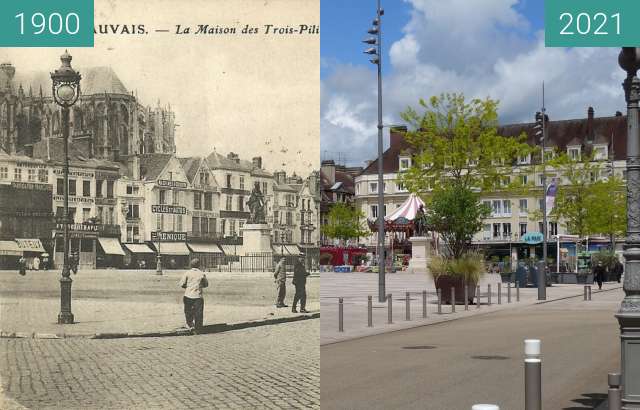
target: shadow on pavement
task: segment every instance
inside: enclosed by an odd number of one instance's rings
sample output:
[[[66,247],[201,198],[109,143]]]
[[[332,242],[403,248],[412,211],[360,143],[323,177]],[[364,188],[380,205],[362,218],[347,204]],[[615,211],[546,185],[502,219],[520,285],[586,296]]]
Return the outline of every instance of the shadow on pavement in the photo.
[[[565,407],[561,410],[574,410],[595,409],[599,407],[608,398],[606,394],[598,393],[587,393],[578,398],[574,399],[571,401],[580,405],[580,406]]]

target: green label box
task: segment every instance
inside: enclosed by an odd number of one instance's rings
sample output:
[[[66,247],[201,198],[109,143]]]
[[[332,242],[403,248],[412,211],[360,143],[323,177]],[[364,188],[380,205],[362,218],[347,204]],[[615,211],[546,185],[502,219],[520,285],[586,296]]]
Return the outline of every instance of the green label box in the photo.
[[[640,1],[636,0],[545,0],[545,46],[550,47],[634,47],[640,45]]]
[[[0,47],[94,47],[94,0],[0,0]]]

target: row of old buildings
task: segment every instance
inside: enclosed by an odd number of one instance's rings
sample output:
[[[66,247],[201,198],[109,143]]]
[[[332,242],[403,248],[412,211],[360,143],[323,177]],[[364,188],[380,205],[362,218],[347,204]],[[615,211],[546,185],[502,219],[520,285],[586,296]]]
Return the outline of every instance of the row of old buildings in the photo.
[[[365,167],[347,167],[328,160],[322,162],[321,173],[323,205],[321,211],[321,221],[326,224],[326,216],[333,202],[351,202],[372,223],[380,214],[378,207],[378,190],[383,189],[385,208],[381,213],[387,216],[404,203],[411,193],[400,183],[399,175],[412,166],[412,149],[405,137],[406,127],[391,128],[389,146],[383,154],[384,187],[378,187],[378,159],[368,161]],[[492,209],[492,214],[484,221],[482,230],[475,235],[473,243],[489,256],[508,258],[512,261],[542,255],[542,245],[533,246],[525,242],[524,238],[527,233],[543,233],[543,224],[541,216],[543,194],[541,172],[526,172],[536,160],[530,156],[520,158],[515,162],[512,178],[521,178],[523,185],[528,185],[526,192],[513,193],[497,192],[482,192],[482,201]],[[549,156],[556,152],[566,152],[573,160],[587,154],[593,154],[593,160],[607,163],[592,179],[607,178],[611,172],[626,181],[626,117],[619,112],[609,117],[595,117],[593,108],[589,107],[585,118],[547,122],[548,138],[545,155]],[[558,260],[561,252],[571,265],[575,263],[576,243],[587,238],[576,238],[561,221],[548,219],[549,256]],[[498,132],[501,136],[515,137],[525,133],[529,144],[534,145],[536,140],[533,122],[506,125],[499,127]],[[609,238],[596,236],[587,239],[590,248],[608,245]],[[374,251],[376,244],[376,236],[373,232],[368,238],[360,238],[359,242]],[[546,170],[549,182],[556,176],[561,189],[568,181],[552,171]],[[401,244],[403,238],[391,238],[394,234],[388,233],[387,244],[396,239],[396,244]],[[322,237],[322,244],[332,244],[332,239]],[[617,248],[622,248],[620,239]]]
[[[269,172],[259,156],[246,161],[234,153],[223,154],[215,151],[203,157],[181,157],[175,153],[175,117],[169,106],[146,107],[140,103],[134,93],[129,93],[111,68],[83,69],[82,94],[78,103],[72,108],[69,144],[69,179],[70,251],[79,255],[81,267],[121,266],[140,267],[155,267],[155,257],[160,255],[177,267],[186,265],[188,258],[197,255],[211,261],[211,256],[239,255],[242,251],[243,226],[249,217],[247,202],[253,189],[258,187],[264,198],[266,221],[271,231],[274,253],[295,254],[316,254],[319,238],[319,179],[318,171],[304,178],[281,171]],[[15,83],[15,70],[9,63],[0,65],[0,268],[13,267],[21,255],[29,260],[46,253],[57,264],[63,259],[64,181],[63,177],[64,149],[59,110],[41,85],[46,83],[46,76],[34,76],[27,92]],[[34,84],[39,91],[34,95]]]

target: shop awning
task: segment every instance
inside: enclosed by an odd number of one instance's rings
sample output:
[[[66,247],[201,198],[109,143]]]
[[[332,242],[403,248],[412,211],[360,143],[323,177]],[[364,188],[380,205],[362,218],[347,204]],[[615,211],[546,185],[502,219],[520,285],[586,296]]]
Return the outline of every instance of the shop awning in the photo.
[[[98,237],[98,241],[103,250],[105,254],[110,255],[119,255],[124,256],[125,254],[119,241],[117,238],[110,238]]]
[[[154,245],[159,249],[159,253],[162,255],[185,256],[189,256],[190,252],[185,243],[183,242],[162,242],[158,245]]]
[[[223,252],[222,251],[216,244],[188,243],[188,248],[190,248],[192,252],[197,253],[205,253],[220,254]]]
[[[274,245],[272,246],[274,253],[279,255],[283,253],[284,251],[284,255],[300,255],[301,253],[300,251],[296,245]]]
[[[240,245],[233,245],[224,244],[220,245],[225,255],[236,255],[240,250],[242,246]]]
[[[14,239],[21,251],[26,252],[37,252],[44,253],[45,251],[41,242],[39,239]]]
[[[22,249],[19,248],[17,243],[14,241],[0,241],[0,255],[7,256],[21,256],[23,253]]]
[[[137,243],[129,244],[125,243],[124,245],[131,253],[138,254],[155,254],[155,251],[154,251],[147,245],[143,243]]]

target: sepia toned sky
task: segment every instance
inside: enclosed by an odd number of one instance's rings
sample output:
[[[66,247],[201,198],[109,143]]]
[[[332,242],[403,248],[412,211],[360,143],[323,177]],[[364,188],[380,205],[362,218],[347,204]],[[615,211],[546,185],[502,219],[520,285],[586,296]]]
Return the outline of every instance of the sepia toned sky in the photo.
[[[95,0],[95,24],[144,24],[148,34],[138,35],[95,35],[95,48],[70,48],[74,68],[111,66],[129,91],[136,91],[142,104],[155,106],[158,100],[164,105],[170,104],[176,115],[176,143],[179,156],[197,155],[204,156],[215,150],[220,153],[237,152],[244,160],[261,154],[265,168],[272,171],[282,169],[304,175],[319,167],[320,36],[307,34],[267,35],[263,33],[265,24],[297,28],[299,24],[320,25],[320,0],[124,0],[123,0]],[[59,57],[65,50],[56,48],[12,49],[0,49],[0,61],[10,61],[19,73],[52,71],[60,65]],[[177,24],[193,27],[202,24],[241,28],[246,24],[259,28],[260,33],[253,35],[175,35]],[[170,33],[158,33],[157,29],[168,29]]]

